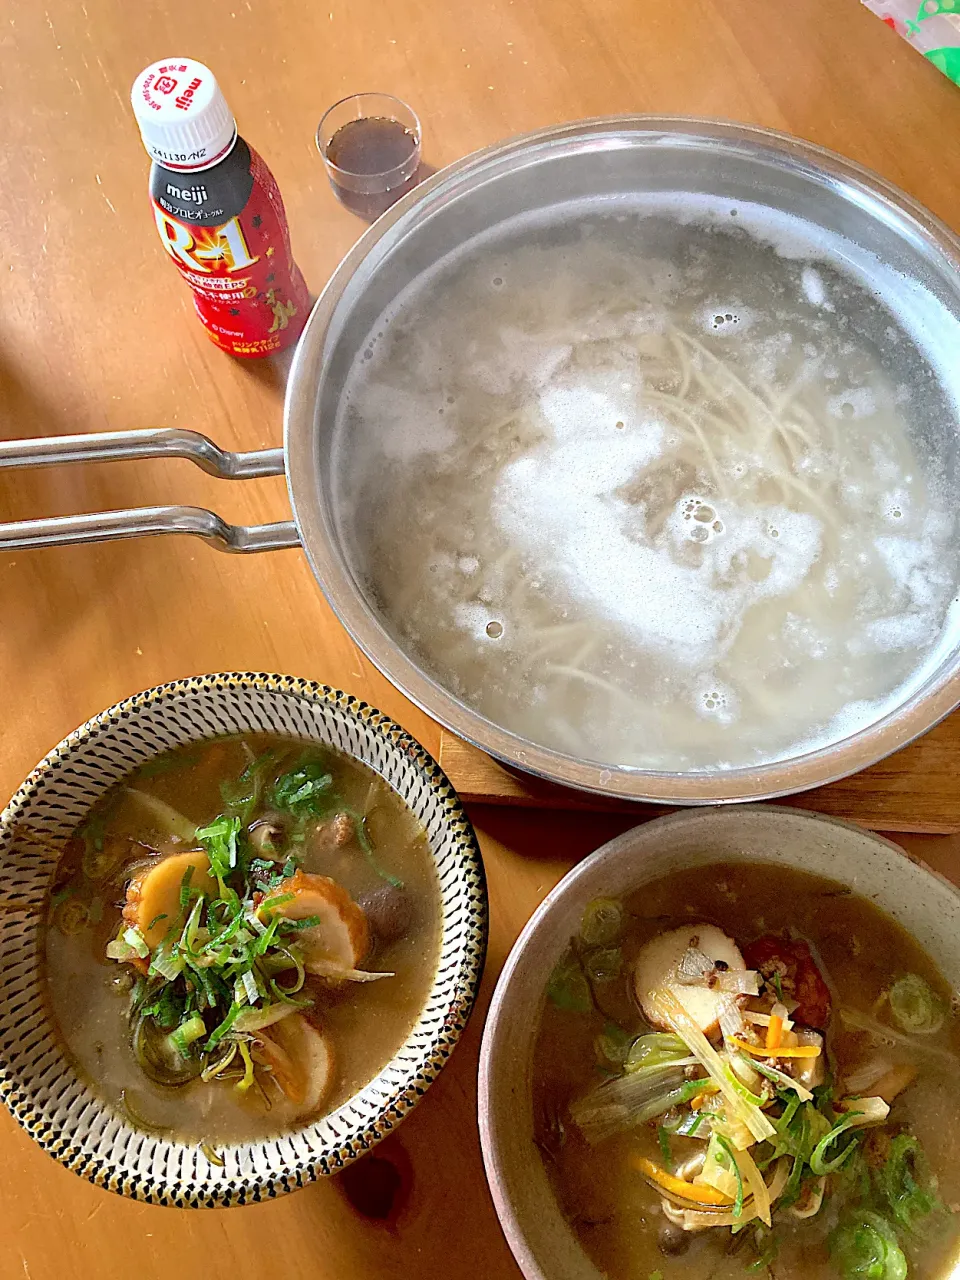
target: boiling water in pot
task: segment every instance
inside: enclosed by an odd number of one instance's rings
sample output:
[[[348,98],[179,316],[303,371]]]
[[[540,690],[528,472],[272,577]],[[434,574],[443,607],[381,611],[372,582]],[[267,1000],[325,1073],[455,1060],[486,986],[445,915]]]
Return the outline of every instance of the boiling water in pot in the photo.
[[[696,208],[686,199],[681,209],[645,204],[562,209],[476,240],[414,286],[371,332],[348,379],[336,437],[342,532],[359,577],[399,642],[442,684],[492,720],[534,742],[599,762],[683,772],[780,760],[835,740],[877,720],[936,664],[957,603],[956,521],[946,463],[957,414],[942,369],[923,358],[916,343],[930,302],[915,296],[898,320],[885,302],[879,263],[867,288],[851,245],[754,206]]]

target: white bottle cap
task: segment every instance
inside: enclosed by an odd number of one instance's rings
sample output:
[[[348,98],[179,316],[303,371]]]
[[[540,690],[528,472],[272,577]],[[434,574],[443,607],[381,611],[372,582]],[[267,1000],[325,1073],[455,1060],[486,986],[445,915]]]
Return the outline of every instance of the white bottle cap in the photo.
[[[130,96],[147,153],[159,164],[172,170],[195,170],[209,168],[228,154],[236,138],[235,120],[211,71],[199,61],[185,58],[169,58],[154,63],[137,77]]]

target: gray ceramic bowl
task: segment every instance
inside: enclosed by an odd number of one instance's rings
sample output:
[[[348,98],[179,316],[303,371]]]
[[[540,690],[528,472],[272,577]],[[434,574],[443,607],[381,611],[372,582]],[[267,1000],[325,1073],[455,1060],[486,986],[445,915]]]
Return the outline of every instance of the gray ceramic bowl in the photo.
[[[526,1280],[603,1280],[562,1217],[534,1143],[531,1085],[532,1055],[548,977],[578,926],[584,906],[596,896],[621,896],[671,871],[725,861],[766,863],[804,870],[837,880],[872,901],[901,924],[933,956],[953,988],[960,988],[960,891],[890,842],[849,824],[794,809],[744,806],[715,810],[682,812],[641,825],[607,844],[577,866],[542,903],[521,934],[502,972],[487,1019],[481,1054],[479,1101],[480,1132],[487,1176],[503,1229]]]
[[[156,687],[113,706],[66,738],[31,773],[0,816],[0,1059],[0,1098],[36,1141],[63,1164],[101,1186],[145,1201],[191,1208],[238,1204],[273,1197],[340,1169],[383,1138],[416,1105],[449,1056],[469,1017],[482,969],[486,946],[487,902],[482,864],[474,833],[456,795],[437,764],[400,726],[353,696],[296,678],[261,674],[220,674],[187,679]],[[85,814],[109,786],[160,751],[219,735],[242,732],[274,732],[334,746],[377,771],[412,809],[426,831],[439,876],[442,916],[441,945],[437,975],[420,1017],[397,1054],[367,1086],[332,1113],[294,1133],[222,1148],[223,1167],[210,1162],[200,1148],[136,1131],[76,1073],[45,1001],[43,930],[47,899],[59,851]]]

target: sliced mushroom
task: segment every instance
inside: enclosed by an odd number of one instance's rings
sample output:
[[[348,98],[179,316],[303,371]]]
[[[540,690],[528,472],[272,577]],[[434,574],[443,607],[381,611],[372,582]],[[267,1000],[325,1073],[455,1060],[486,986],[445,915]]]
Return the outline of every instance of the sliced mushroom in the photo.
[[[382,942],[387,943],[397,940],[409,931],[413,921],[414,905],[407,891],[389,884],[385,884],[361,897],[359,904],[364,911],[375,936]]]

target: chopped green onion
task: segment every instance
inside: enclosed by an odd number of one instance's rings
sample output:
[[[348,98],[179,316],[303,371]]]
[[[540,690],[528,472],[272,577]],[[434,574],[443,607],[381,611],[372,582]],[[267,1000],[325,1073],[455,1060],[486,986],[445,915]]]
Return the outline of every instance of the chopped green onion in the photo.
[[[150,955],[150,949],[139,930],[133,926],[129,926],[124,931],[122,935],[123,940],[139,958],[144,959]]]
[[[858,1209],[844,1215],[828,1239],[830,1254],[846,1280],[904,1280],[907,1274],[907,1263],[894,1231],[882,1216],[869,1210]]]
[[[211,1034],[204,1047],[204,1052],[209,1053],[216,1047],[232,1027],[242,1008],[240,1004],[233,1002],[228,1012],[222,1021]]]
[[[256,1003],[259,997],[259,992],[256,981],[252,970],[246,970],[241,976],[241,980],[248,1004],[252,1005]]]
[[[225,1051],[215,1062],[205,1067],[201,1073],[201,1078],[205,1083],[216,1078],[229,1067],[238,1051],[238,1041],[229,1044]]]
[[[738,1057],[743,1063],[774,1083],[781,1089],[792,1089],[797,1095],[797,1101],[812,1101],[815,1095],[802,1084],[783,1072],[760,1060],[753,1059],[742,1053],[738,1053]]]
[[[276,922],[280,930],[284,932],[298,932],[305,929],[317,927],[321,923],[321,919],[318,914],[298,919],[277,918]]]
[[[628,1073],[677,1065],[680,1059],[689,1059],[689,1051],[681,1038],[671,1033],[649,1033],[634,1040],[629,1049],[624,1064],[624,1069]]]
[[[943,1026],[946,1011],[943,1000],[937,995],[923,978],[916,974],[908,974],[898,979],[890,990],[889,997],[891,1012],[895,1020],[906,1033],[917,1035],[935,1034]]]
[[[206,1028],[202,1017],[198,1014],[194,1014],[179,1025],[168,1037],[168,1045],[183,1058],[187,1058],[190,1054],[190,1046],[206,1034]]]
[[[663,1164],[665,1169],[669,1172],[673,1170],[673,1162],[672,1151],[670,1141],[670,1132],[662,1125],[658,1125],[657,1134]]]
[[[556,1008],[570,1012],[585,1013],[593,1010],[593,999],[590,988],[579,959],[571,946],[557,963],[548,981],[547,992],[549,998]]]
[[[599,1059],[619,1068],[623,1067],[626,1057],[636,1038],[613,1022],[608,1022],[605,1026],[603,1032],[598,1035],[594,1042],[595,1049]]]
[[[192,864],[187,867],[182,878],[179,895],[179,899],[181,910],[184,910],[188,905],[192,896],[191,889],[191,883],[194,872],[194,865]]]
[[[855,1112],[843,1116],[817,1144],[811,1154],[809,1162],[811,1170],[816,1176],[825,1176],[839,1171],[854,1152],[859,1142],[855,1137],[831,1160],[826,1159],[827,1153],[841,1135],[857,1125],[861,1115]]]
[[[743,1210],[744,1191],[742,1177],[734,1150],[728,1138],[720,1134],[714,1134],[713,1138],[722,1150],[736,1179],[737,1189],[732,1210],[733,1216],[737,1218],[741,1217]]]
[[[153,956],[148,972],[150,976],[161,976],[169,982],[174,981],[183,972],[185,960],[172,947],[163,941],[157,949]]]
[[[303,1008],[310,1008],[313,1001],[305,1000],[301,1002],[279,1001],[260,1008],[245,1007],[238,1015],[233,1025],[233,1030],[239,1034],[249,1034],[266,1028]]]
[[[271,914],[279,907],[295,900],[296,894],[290,892],[277,895],[272,895],[263,902],[261,909],[266,913]]]
[[[398,889],[404,889],[404,882],[398,877],[386,871],[380,864],[376,857],[373,846],[366,829],[366,817],[350,809],[343,810],[353,820],[357,841],[368,862],[377,875],[386,882]]]
[[[592,949],[585,954],[582,959],[583,968],[588,977],[595,982],[602,983],[614,981],[620,977],[622,964],[622,953],[620,947]]]
[[[107,944],[106,951],[107,958],[121,962],[125,962],[131,959],[138,954],[121,936],[112,940]]]
[[[296,817],[322,816],[330,807],[330,793],[334,778],[319,761],[306,761],[297,768],[279,777],[270,790],[270,802],[272,807],[292,814]]]
[[[608,946],[616,942],[622,932],[623,918],[623,907],[617,900],[609,898],[597,898],[589,903],[584,911],[580,927],[580,937],[587,946]]]
[[[918,1223],[932,1214],[943,1212],[943,1206],[937,1193],[936,1182],[929,1168],[918,1140],[910,1134],[899,1134],[891,1140],[887,1160],[875,1179],[878,1191],[888,1207],[897,1226],[909,1234],[914,1234],[918,1229]]]
[[[208,854],[212,874],[219,880],[223,880],[237,865],[237,841],[241,826],[241,818],[222,815],[205,827],[196,829],[196,838]]]
[[[763,1096],[755,1094],[743,1083],[732,1069],[728,1067],[726,1073],[730,1083],[739,1096],[748,1103],[759,1108],[767,1101]],[[751,1061],[749,1065],[753,1065]]]

